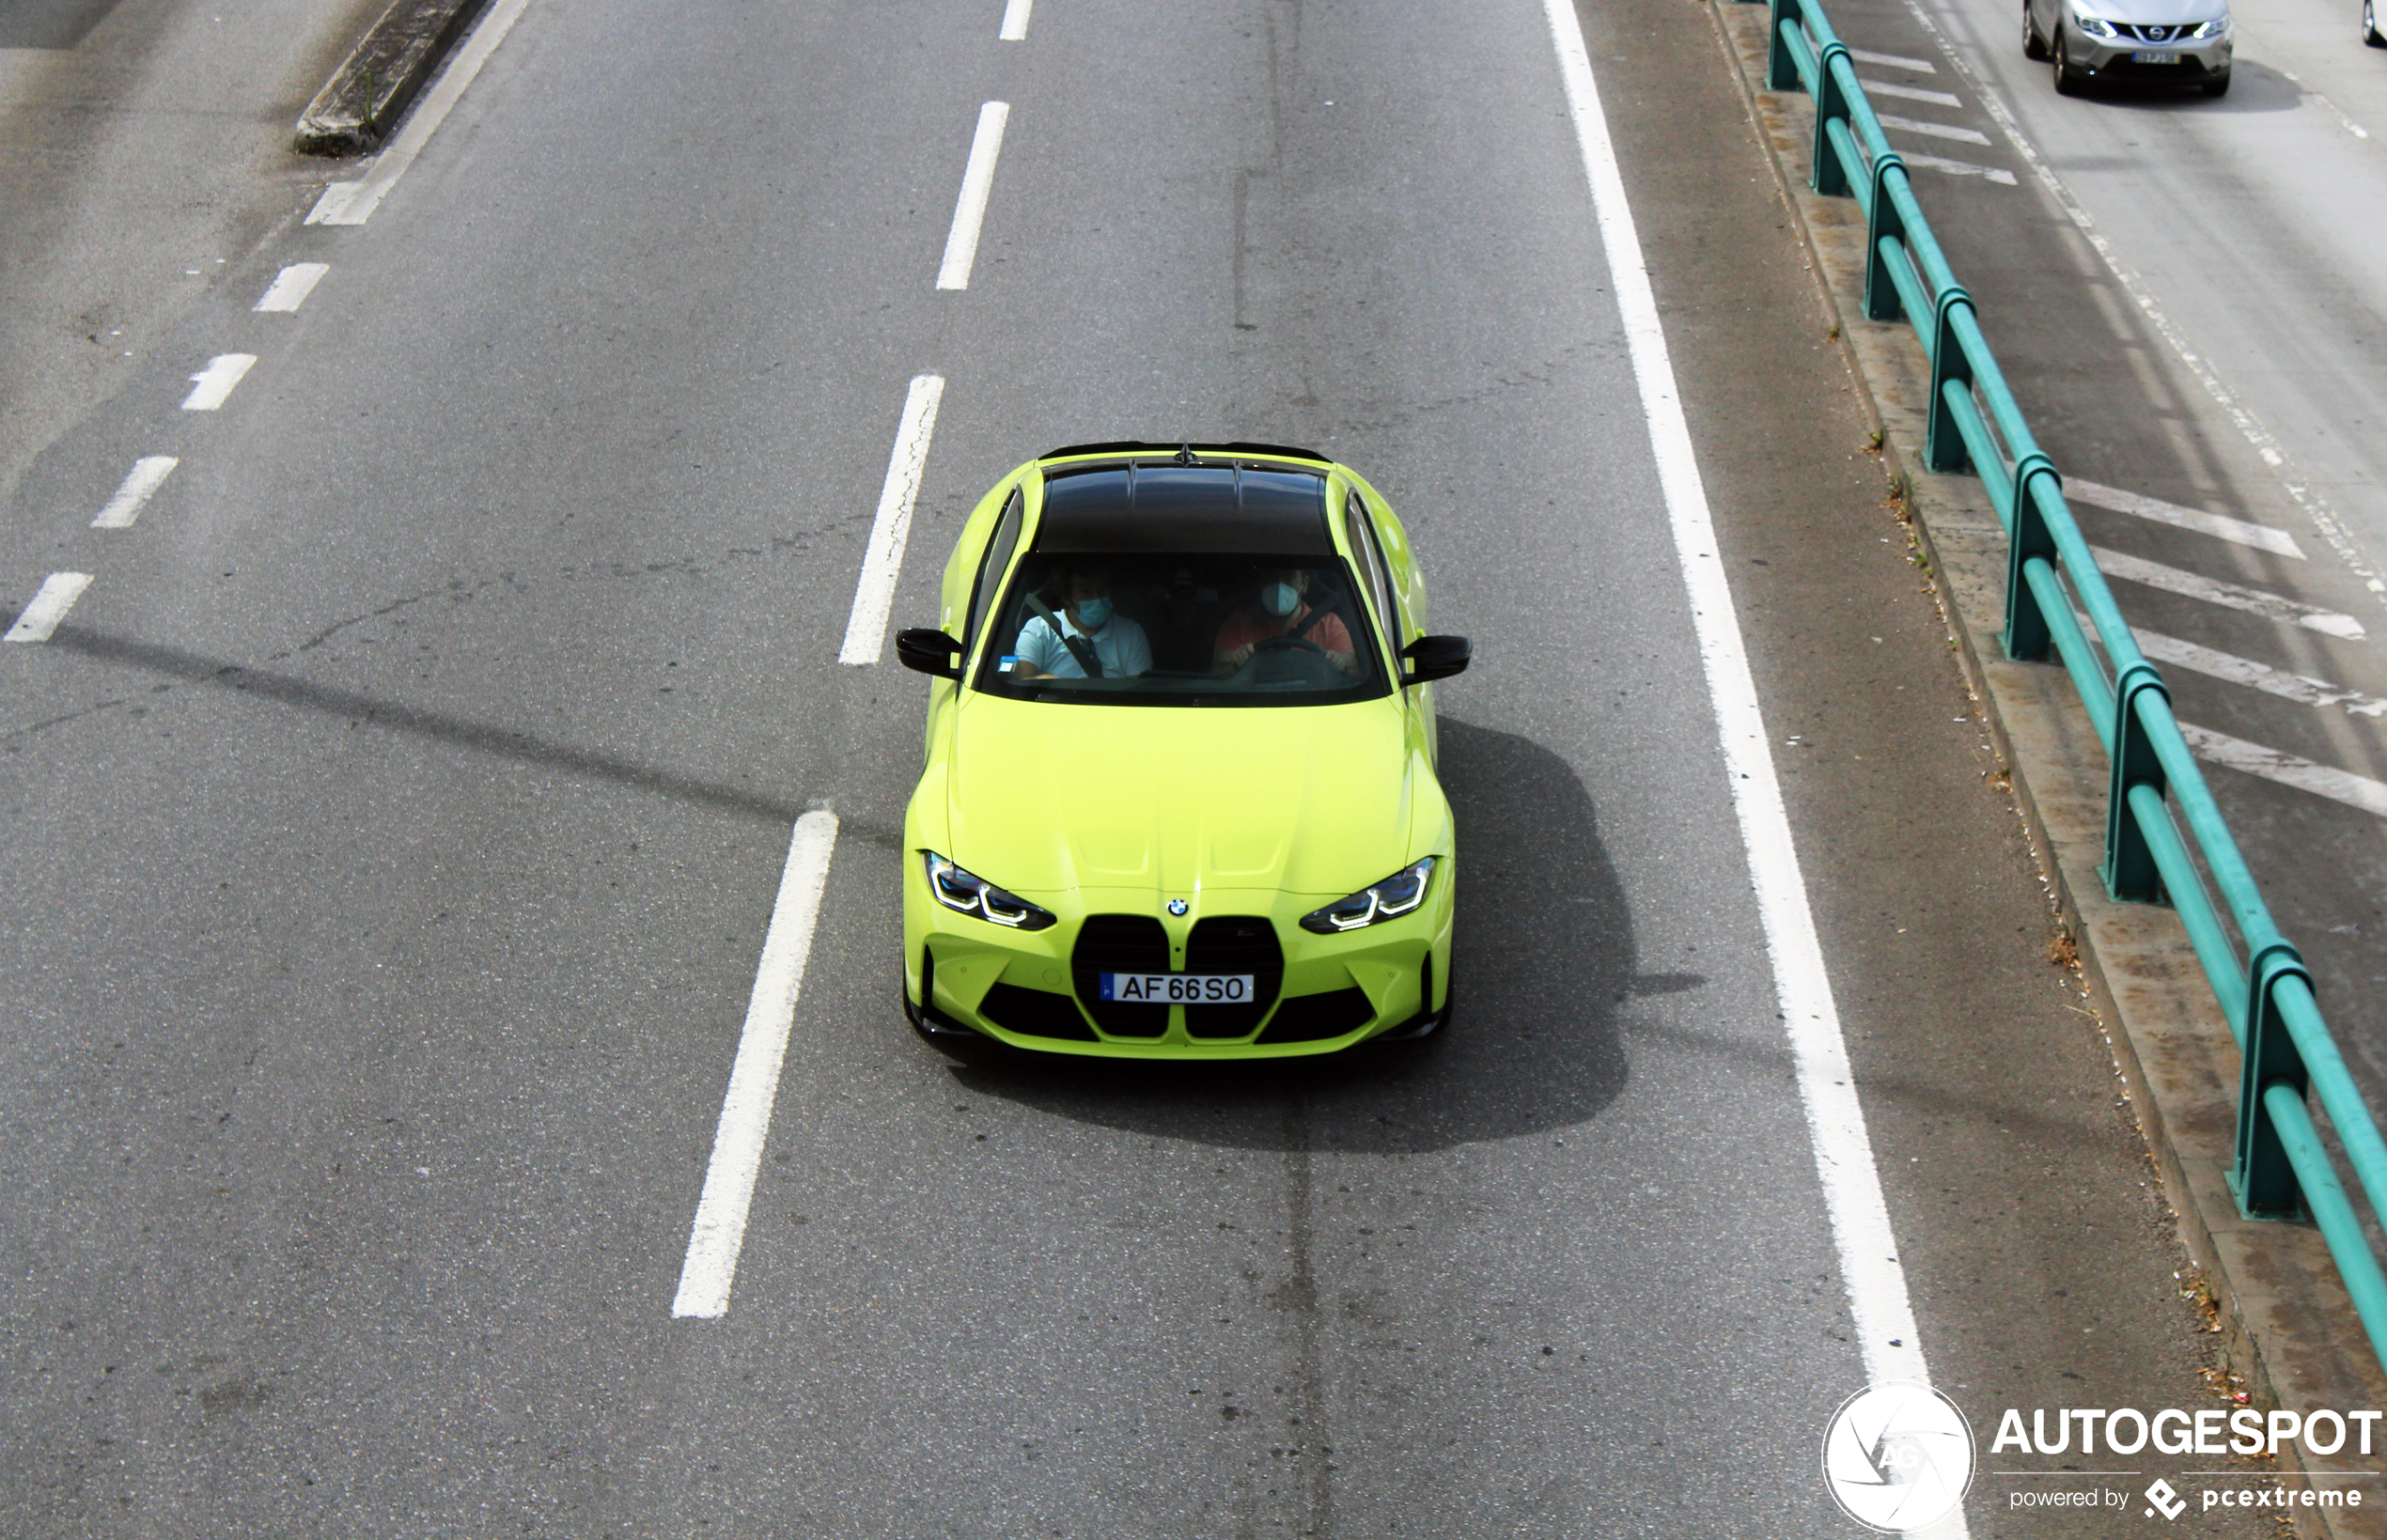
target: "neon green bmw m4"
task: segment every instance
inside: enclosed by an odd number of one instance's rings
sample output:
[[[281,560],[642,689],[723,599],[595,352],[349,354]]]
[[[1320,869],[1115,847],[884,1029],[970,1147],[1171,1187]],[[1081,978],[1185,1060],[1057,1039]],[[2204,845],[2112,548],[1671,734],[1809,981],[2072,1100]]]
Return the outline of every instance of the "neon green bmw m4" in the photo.
[[[904,819],[904,1003],[916,1031],[957,1053],[986,1045],[1093,1056],[1184,1059],[1294,1057],[1434,1034],[1448,1020],[1456,870],[1451,813],[1437,778],[1432,682],[1466,668],[1467,640],[1426,633],[1424,587],[1405,532],[1379,494],[1349,468],[1304,451],[1266,446],[1117,443],[1064,448],[1019,469],[988,493],[966,522],[944,576],[941,626],[898,634],[899,660],[931,677],[925,769]]]

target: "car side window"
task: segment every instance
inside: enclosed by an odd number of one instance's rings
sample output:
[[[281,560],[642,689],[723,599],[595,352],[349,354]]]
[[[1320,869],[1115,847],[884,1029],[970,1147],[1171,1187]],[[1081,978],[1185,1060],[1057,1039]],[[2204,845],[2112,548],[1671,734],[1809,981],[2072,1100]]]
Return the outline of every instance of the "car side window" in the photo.
[[[974,588],[962,638],[962,658],[967,661],[980,619],[990,612],[1017,544],[1023,515],[1023,493],[1015,488],[990,538]]]
[[[1346,504],[1347,542],[1363,566],[1384,630],[1388,635],[1395,654],[1406,644],[1403,621],[1393,596],[1387,566],[1360,495],[1353,491]]]

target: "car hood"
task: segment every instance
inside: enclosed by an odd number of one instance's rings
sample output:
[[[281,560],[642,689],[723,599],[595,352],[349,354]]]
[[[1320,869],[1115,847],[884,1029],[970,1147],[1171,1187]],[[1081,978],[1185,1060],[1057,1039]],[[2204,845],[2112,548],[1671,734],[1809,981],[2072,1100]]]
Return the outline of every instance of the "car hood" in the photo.
[[[2199,23],[2224,12],[2226,8],[2216,0],[2084,0],[2076,7],[2081,13],[2134,25]]]
[[[1422,755],[1411,753],[1399,698],[1318,708],[1114,707],[1022,702],[974,692],[956,716],[947,781],[949,857],[987,880],[1031,896],[1090,889],[1132,890],[1189,898],[1207,889],[1287,891],[1332,899],[1370,884],[1406,864],[1413,801],[1431,773]]]

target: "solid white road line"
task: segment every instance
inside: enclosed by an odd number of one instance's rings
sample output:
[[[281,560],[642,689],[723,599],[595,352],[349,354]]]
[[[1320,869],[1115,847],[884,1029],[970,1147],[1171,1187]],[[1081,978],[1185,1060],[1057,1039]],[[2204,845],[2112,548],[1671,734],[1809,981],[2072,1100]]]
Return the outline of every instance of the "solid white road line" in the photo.
[[[1008,0],[1000,24],[999,40],[1025,40],[1034,0]]]
[[[719,1318],[727,1306],[793,1018],[835,845],[838,820],[829,811],[816,810],[800,817],[794,829],[728,1085],[672,1313],[675,1317]]]
[[[2362,640],[2366,634],[2363,624],[2350,615],[2327,610],[2267,591],[2250,588],[2092,545],[2091,551],[2102,573],[2205,601],[2295,624],[2321,633],[2349,640]]]
[[[1877,114],[1878,119],[1885,129],[1896,129],[1914,133],[1984,147],[1990,145],[1989,137],[1978,131],[1958,126],[1913,119],[1888,114]]]
[[[2132,627],[2132,636],[2145,657],[2317,708],[2339,707],[2349,714],[2378,719],[2387,716],[2387,700],[2176,638]],[[2094,640],[2094,627],[2085,613],[2075,612],[2078,620]]]
[[[328,263],[304,262],[285,266],[263,295],[252,308],[257,312],[295,312],[328,271]]]
[[[472,36],[445,67],[430,89],[413,109],[400,133],[373,159],[362,179],[331,183],[304,222],[339,226],[363,225],[412,164],[524,9],[528,0],[499,0],[474,28]]]
[[[1958,176],[1977,176],[1998,185],[2012,186],[2020,185],[2014,174],[2003,169],[1921,153],[1901,150],[1900,159],[1908,167],[1929,169]]]
[[[2062,482],[2063,495],[2115,511],[2192,531],[2298,559],[2306,557],[2290,532],[2180,506],[2066,474]]]
[[[91,528],[111,529],[129,528],[133,524],[141,508],[179,462],[176,457],[156,456],[138,459],[119,488],[91,522]]]
[[[2327,798],[2382,817],[2387,817],[2387,784],[2320,764],[2183,722],[2178,726],[2195,754],[2203,759]]]
[[[839,656],[840,663],[858,665],[875,664],[881,660],[895,585],[899,575],[913,514],[945,381],[941,376],[922,375],[912,380],[889,461]]]
[[[188,411],[212,411],[218,409],[257,361],[256,355],[235,353],[213,357],[205,370],[188,377],[193,382],[193,388],[181,403],[181,409]]]
[[[1922,73],[1937,73],[1934,63],[1923,59],[1850,48],[1849,52],[1851,58],[1861,63],[1905,70]]]
[[[40,643],[48,641],[82,593],[93,581],[90,574],[72,572],[55,572],[46,577],[39,590],[5,634],[0,634],[0,643]]]
[[[1960,107],[1964,104],[1958,97],[1945,92],[1930,89],[1861,78],[1860,83],[1868,93],[1927,102],[1946,107]]]
[[[996,163],[1009,111],[1007,102],[991,101],[982,104],[936,286],[939,290],[966,290],[973,269]]]
[[[2303,480],[2274,436],[2236,397],[2208,362],[2196,352],[2136,272],[2123,264],[2085,210],[2028,139],[2006,104],[1949,45],[1946,35],[1919,0],[1906,0],[1909,12],[1942,49],[1957,73],[1975,91],[1984,109],[2082,236],[2086,240],[2145,318],[2281,480],[2282,486],[2304,511],[2338,556],[2376,594],[2387,597],[2387,582],[2372,568],[2330,503]]]
[[[1659,473],[1717,722],[1725,771],[1747,855],[1819,1179],[1867,1375],[1873,1379],[1927,1381],[1927,1371],[1803,882],[1758,702],[1659,314],[1572,0],[1544,0]],[[1953,1538],[1966,1534],[1960,1513],[1937,1531]]]

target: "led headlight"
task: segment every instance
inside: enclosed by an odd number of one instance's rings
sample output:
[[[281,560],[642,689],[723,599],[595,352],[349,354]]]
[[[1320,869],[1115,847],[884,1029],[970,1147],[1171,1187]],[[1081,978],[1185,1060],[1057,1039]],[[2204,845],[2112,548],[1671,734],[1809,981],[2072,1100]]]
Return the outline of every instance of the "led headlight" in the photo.
[[[2104,20],[2092,16],[2075,13],[2074,20],[2076,26],[2086,35],[2112,39],[2115,35],[2114,27]]]
[[[1426,896],[1437,858],[1427,857],[1367,888],[1304,916],[1299,924],[1309,931],[1332,935],[1402,917],[1417,910]]]
[[[930,891],[944,907],[1012,929],[1037,930],[1055,925],[1054,914],[982,879],[932,850],[923,850],[922,854]]]
[[[2229,17],[2225,14],[2207,21],[2197,27],[2190,36],[2194,39],[2207,39],[2225,35],[2229,28]]]

